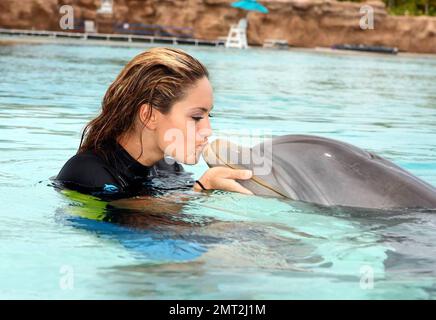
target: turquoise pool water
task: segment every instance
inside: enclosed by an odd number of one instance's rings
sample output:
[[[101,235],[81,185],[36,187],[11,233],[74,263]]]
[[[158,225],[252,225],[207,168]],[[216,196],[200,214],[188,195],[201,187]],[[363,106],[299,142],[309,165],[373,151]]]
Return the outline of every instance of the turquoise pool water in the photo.
[[[162,206],[137,203],[137,210],[109,212],[104,210],[102,203],[75,195],[65,196],[48,185],[66,160],[75,153],[84,124],[97,113],[104,91],[126,62],[143,49],[137,48],[21,44],[0,46],[0,245],[0,298],[63,299],[94,298],[147,299],[179,298],[224,299],[331,299],[335,298],[354,299],[436,299],[436,214],[422,212],[390,214],[363,210],[325,209],[297,202],[220,192],[205,196],[187,194],[182,197],[175,195]],[[214,127],[216,138],[230,133],[233,138],[248,142],[246,129],[266,129],[277,135],[292,133],[314,134],[339,139],[373,151],[395,162],[436,186],[436,58],[368,55],[346,55],[299,51],[272,51],[265,50],[227,51],[223,48],[183,48],[207,64],[215,90]],[[185,168],[197,177],[208,168],[203,161],[199,165]]]

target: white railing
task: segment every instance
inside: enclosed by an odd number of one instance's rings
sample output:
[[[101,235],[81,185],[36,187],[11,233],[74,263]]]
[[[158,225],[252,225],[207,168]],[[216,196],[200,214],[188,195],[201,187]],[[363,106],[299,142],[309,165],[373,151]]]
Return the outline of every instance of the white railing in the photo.
[[[133,42],[136,40],[145,40],[151,43],[158,42],[156,43],[162,42],[176,44],[189,44],[197,46],[200,45],[223,45],[223,41],[220,39],[214,40],[210,40],[190,38],[169,37],[161,36],[135,35],[127,34],[116,34],[94,33],[83,33],[77,32],[55,31],[37,30],[15,29],[10,29],[0,28],[0,34],[16,35],[21,36],[44,36],[52,38],[71,38],[87,40],[105,40],[107,41],[120,40],[128,42]]]

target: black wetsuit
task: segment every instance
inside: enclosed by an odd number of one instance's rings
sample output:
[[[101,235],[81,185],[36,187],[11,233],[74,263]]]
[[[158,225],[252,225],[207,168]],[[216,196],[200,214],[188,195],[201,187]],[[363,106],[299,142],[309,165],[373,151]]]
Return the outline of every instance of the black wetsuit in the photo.
[[[115,142],[113,145],[114,152],[110,154],[110,160],[106,160],[101,156],[92,151],[87,151],[77,154],[68,160],[55,179],[57,185],[65,188],[100,197],[106,200],[121,198],[137,195],[153,194],[167,190],[192,188],[194,181],[191,174],[184,171],[183,167],[178,163],[174,161],[170,165],[164,158],[151,167],[144,166],[132,157],[122,146]]]

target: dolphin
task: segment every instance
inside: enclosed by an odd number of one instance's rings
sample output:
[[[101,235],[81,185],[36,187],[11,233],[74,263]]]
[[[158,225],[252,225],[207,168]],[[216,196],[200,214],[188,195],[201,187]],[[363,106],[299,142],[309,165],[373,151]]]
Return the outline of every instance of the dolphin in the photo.
[[[220,139],[215,140],[206,146],[202,154],[209,167],[224,166],[236,169],[249,169],[253,171],[253,177],[248,180],[238,180],[239,183],[257,195],[281,197],[327,206],[340,206],[379,209],[408,208],[422,208],[431,209],[436,208],[436,188],[386,159],[347,143],[328,138],[308,135],[285,135],[265,140],[251,148],[246,148],[235,144],[229,141]]]

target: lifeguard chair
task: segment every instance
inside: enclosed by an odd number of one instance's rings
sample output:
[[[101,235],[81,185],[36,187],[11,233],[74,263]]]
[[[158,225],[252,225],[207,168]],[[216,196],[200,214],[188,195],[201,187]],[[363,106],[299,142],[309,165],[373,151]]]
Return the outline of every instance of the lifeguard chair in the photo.
[[[225,47],[228,48],[233,48],[244,49],[248,48],[247,41],[247,37],[246,33],[247,27],[247,20],[248,19],[244,18],[238,21],[240,22],[236,25],[232,25],[230,29],[226,40]]]

